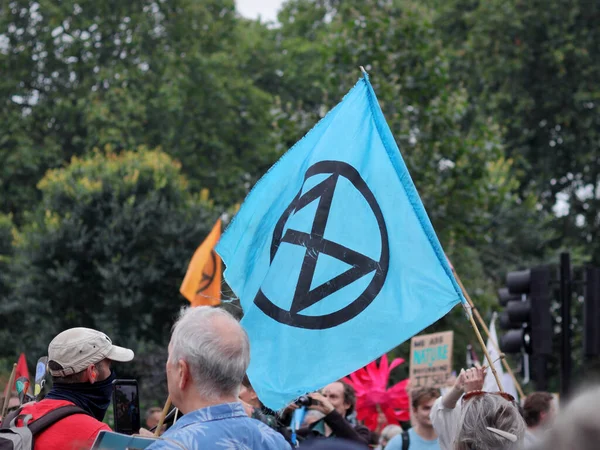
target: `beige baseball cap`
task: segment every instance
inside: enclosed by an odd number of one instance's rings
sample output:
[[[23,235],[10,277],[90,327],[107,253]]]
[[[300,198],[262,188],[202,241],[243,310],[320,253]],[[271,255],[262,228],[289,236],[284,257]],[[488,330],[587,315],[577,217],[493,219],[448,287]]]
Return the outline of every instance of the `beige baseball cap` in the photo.
[[[79,327],[66,330],[57,335],[51,342],[48,349],[48,360],[58,363],[63,369],[61,370],[49,370],[52,376],[62,377],[82,372],[89,366],[97,363],[105,359],[121,362],[127,362],[132,360],[134,356],[134,352],[132,350],[113,345],[109,337],[105,334],[99,331],[87,328]]]

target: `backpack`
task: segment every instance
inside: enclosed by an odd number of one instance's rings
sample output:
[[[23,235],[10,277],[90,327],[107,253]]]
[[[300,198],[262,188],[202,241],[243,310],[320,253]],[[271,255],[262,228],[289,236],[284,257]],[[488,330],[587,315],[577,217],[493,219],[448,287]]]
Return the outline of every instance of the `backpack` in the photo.
[[[34,437],[55,423],[69,416],[76,414],[89,414],[81,408],[73,405],[67,405],[51,411],[34,421],[29,423],[32,417],[30,414],[25,415],[21,414],[22,407],[5,417],[0,426],[0,450],[34,450]],[[16,426],[16,422],[21,417],[23,426]]]
[[[409,432],[405,430],[401,432],[402,438],[402,450],[408,450],[409,448],[410,442],[410,438],[408,433]],[[0,446],[0,450],[2,450],[1,448]]]

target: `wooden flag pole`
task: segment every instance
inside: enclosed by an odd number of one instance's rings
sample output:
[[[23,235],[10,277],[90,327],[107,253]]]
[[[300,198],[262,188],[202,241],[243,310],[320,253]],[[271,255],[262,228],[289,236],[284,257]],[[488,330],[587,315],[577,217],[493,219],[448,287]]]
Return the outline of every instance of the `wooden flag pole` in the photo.
[[[488,328],[477,309],[477,308],[472,305],[472,308],[480,324],[489,338],[494,348],[500,356],[500,358],[505,369],[509,374],[521,399],[525,399],[525,395],[520,384],[516,378],[510,366],[506,360],[504,354],[500,350],[498,344],[495,340],[490,337],[490,333]]]
[[[7,393],[6,397],[5,397],[1,413],[2,418],[4,418],[6,414],[11,396],[12,392],[12,386],[15,380],[17,364],[15,363],[14,362],[11,374],[9,378],[7,389],[6,391]]]
[[[164,423],[165,418],[168,412],[171,405],[171,400],[170,395],[169,395],[165,403],[159,422],[155,429],[154,436],[157,437],[160,435],[160,432]]]
[[[481,346],[486,359],[487,359],[489,367],[491,370],[497,383],[498,387],[501,392],[504,392],[504,390],[496,370],[494,366],[494,362],[491,358],[475,321],[473,317],[473,308],[471,303],[469,300],[469,308],[463,302],[463,307],[465,310],[479,342]],[[454,275],[457,280],[465,298],[470,298],[464,287],[460,281],[458,276],[456,272],[452,266],[452,271]]]
[[[474,330],[480,344],[483,350],[485,356],[488,362],[489,368],[491,369],[500,391],[500,392],[504,392],[504,390],[492,360],[488,352],[485,344],[476,323],[474,321],[472,312],[470,308],[465,307],[469,320]]]
[[[514,383],[520,397],[524,400],[525,395],[520,384],[516,378],[511,368],[505,358],[503,353],[500,350],[498,344],[495,340],[491,338],[489,329],[485,323],[478,310],[475,306],[472,300],[463,285],[457,273],[453,270],[456,279],[479,323],[482,327],[487,336],[490,340],[495,349],[501,357],[502,363],[504,367],[510,375]]]

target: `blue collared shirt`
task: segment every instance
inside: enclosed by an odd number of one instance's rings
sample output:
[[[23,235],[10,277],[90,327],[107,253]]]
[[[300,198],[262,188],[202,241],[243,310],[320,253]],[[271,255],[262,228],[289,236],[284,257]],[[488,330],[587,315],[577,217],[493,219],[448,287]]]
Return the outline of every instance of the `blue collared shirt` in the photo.
[[[258,450],[290,450],[290,446],[280,434],[258,420],[252,419],[247,416],[241,403],[226,403],[197,410],[184,415],[167,431],[162,436],[163,440],[158,441],[149,446],[146,450],[197,450],[211,449]]]

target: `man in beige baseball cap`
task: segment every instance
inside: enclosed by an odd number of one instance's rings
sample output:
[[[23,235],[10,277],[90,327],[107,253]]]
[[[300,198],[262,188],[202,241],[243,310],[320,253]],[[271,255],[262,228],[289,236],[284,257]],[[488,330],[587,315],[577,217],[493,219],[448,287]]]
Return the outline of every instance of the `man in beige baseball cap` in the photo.
[[[51,342],[48,349],[49,371],[53,377],[64,377],[89,371],[88,378],[93,381],[94,375],[93,366],[101,361],[106,360],[121,362],[130,362],[134,356],[133,350],[113,345],[109,337],[102,332],[87,328],[80,327],[66,330],[55,337]]]
[[[48,349],[48,369],[53,379],[53,385],[50,391],[42,401],[24,406],[22,415],[31,414],[34,421],[53,411],[60,409],[74,411],[69,415],[55,422],[35,437],[35,450],[56,450],[90,448],[100,430],[111,430],[102,421],[110,403],[112,394],[112,383],[117,377],[111,367],[112,361],[127,362],[133,360],[134,354],[132,350],[113,345],[109,337],[100,331],[87,328],[71,328],[57,335],[51,342]]]

